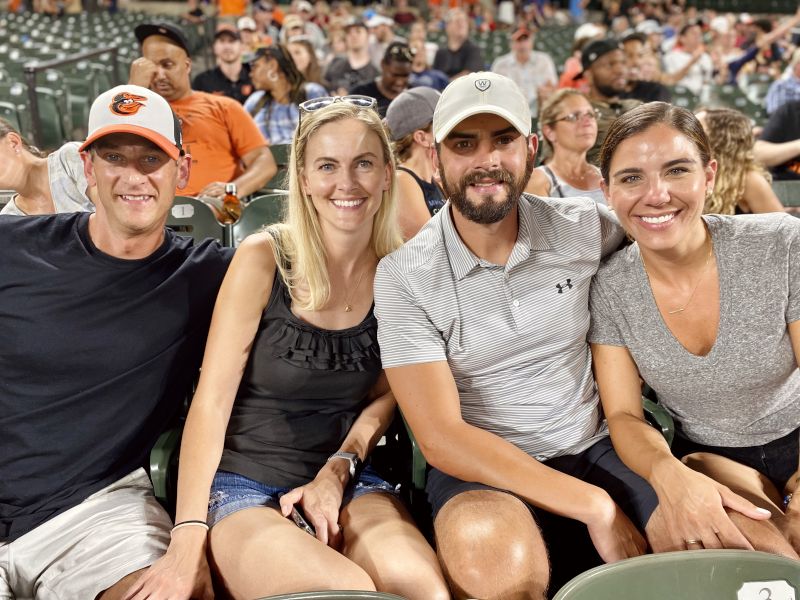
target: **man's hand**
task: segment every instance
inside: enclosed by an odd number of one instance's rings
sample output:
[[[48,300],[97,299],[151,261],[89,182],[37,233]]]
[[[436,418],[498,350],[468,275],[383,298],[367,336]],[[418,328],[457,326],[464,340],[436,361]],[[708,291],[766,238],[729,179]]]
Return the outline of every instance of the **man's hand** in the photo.
[[[644,538],[629,519],[610,497],[606,495],[607,500],[592,521],[587,523],[589,533],[595,548],[600,556],[606,563],[610,563],[644,554],[647,548],[647,544]]]
[[[662,485],[653,484],[659,497],[659,505],[651,517],[646,528],[649,542],[654,552],[661,552],[704,548],[753,549],[752,544],[730,519],[725,508],[732,509],[751,519],[762,520],[770,518],[770,512],[760,508],[709,477],[677,462],[666,466],[667,470],[658,475],[658,480],[666,483]],[[686,544],[692,540],[698,540],[697,544]]]
[[[217,198],[222,198],[225,194],[225,188],[226,182],[211,182],[200,192],[199,196],[205,196]]]
[[[280,498],[281,511],[285,517],[289,517],[295,504],[300,504],[307,519],[315,529],[317,538],[323,543],[337,549],[341,544],[341,531],[338,521],[344,490],[343,481],[329,468],[331,463],[327,463],[310,483],[292,490]]]
[[[158,68],[156,64],[151,60],[142,56],[134,60],[131,65],[129,79],[129,84],[136,85],[146,88],[150,88]]]
[[[207,560],[205,539],[207,534],[202,527],[188,527],[176,530],[166,554],[147,569],[127,593],[124,600],[186,600],[190,598],[202,600],[213,600],[214,594]]]

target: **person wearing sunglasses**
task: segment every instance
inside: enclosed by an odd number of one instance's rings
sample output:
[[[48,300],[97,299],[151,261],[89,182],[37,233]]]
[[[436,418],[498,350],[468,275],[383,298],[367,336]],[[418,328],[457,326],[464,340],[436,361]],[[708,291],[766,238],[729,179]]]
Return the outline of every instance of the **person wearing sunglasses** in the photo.
[[[251,77],[256,90],[245,102],[244,107],[252,116],[265,138],[273,145],[291,143],[299,118],[299,104],[309,99],[325,96],[327,92],[321,84],[307,81],[297,67],[288,49],[280,43],[269,47],[259,48],[251,64]]]
[[[382,479],[368,458],[394,416],[395,401],[382,369],[373,307],[373,280],[378,260],[402,244],[396,218],[395,166],[389,139],[369,97],[316,98],[300,105],[301,116],[290,157],[288,208],[285,222],[248,237],[238,249],[217,300],[200,380],[188,414],[181,450],[176,520],[186,526],[174,535],[166,556],[150,572],[141,596],[175,590],[175,582],[193,582],[203,570],[206,545],[224,590],[234,598],[257,598],[278,594],[336,589],[389,591],[411,600],[447,600],[450,596],[434,553],[399,500],[394,486]],[[187,598],[185,590],[168,598]]]
[[[542,136],[549,157],[545,164],[534,169],[526,191],[540,196],[561,197],[588,197],[597,202],[605,204],[605,198],[600,187],[601,177],[599,169],[587,162],[586,153],[594,145],[597,135],[597,113],[585,96],[575,89],[564,89],[558,91],[543,105],[540,118]]]
[[[415,52],[404,42],[393,42],[388,46],[381,62],[381,74],[372,81],[358,86],[351,90],[352,94],[369,96],[375,98],[377,102],[377,109],[381,117],[385,116],[390,102],[407,88]]]

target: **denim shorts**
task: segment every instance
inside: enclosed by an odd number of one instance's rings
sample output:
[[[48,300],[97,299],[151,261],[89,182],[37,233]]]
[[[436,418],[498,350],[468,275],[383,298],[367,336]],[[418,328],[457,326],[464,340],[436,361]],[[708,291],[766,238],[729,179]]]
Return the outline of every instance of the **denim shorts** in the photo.
[[[212,482],[208,507],[207,523],[211,527],[227,516],[241,510],[258,506],[279,508],[279,500],[282,495],[290,491],[293,487],[282,487],[270,486],[235,473],[220,470],[216,472]],[[375,492],[380,492],[399,495],[398,489],[380,477],[370,465],[366,465],[361,471],[357,480],[349,482],[345,489],[342,502],[342,506],[363,495]]]

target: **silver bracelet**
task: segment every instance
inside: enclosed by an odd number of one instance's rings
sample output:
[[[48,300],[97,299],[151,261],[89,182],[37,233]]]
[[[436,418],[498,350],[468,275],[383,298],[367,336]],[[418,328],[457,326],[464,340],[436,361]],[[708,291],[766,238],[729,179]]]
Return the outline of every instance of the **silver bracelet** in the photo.
[[[209,526],[205,521],[197,520],[187,520],[176,524],[171,530],[171,534],[172,533],[181,528],[193,526],[202,527],[207,531],[209,530]]]

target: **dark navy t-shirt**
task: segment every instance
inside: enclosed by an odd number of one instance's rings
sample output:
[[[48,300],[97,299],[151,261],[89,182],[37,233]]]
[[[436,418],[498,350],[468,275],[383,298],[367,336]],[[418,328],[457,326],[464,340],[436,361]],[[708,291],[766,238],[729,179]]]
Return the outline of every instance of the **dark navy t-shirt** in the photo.
[[[210,241],[194,246],[192,240],[167,231],[163,245],[146,259],[125,261],[105,254],[96,248],[88,236],[88,212],[37,217],[0,216],[0,235],[4,249],[0,267],[0,489],[0,539],[13,540],[56,515],[80,503],[86,497],[141,466],[158,435],[171,422],[199,366],[216,295],[230,259],[230,251]]]

